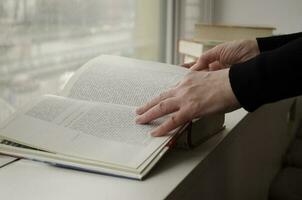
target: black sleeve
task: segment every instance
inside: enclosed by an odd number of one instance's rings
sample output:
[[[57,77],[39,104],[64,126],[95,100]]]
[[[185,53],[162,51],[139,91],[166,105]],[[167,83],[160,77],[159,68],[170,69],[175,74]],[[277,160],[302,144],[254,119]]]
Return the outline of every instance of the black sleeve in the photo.
[[[230,68],[229,75],[231,86],[235,95],[242,106],[249,111],[253,111],[262,105],[268,103],[295,96],[302,95],[302,38],[299,38],[288,43],[272,51],[265,51],[252,59],[244,63],[234,65]]]
[[[263,52],[275,49],[280,47],[293,40],[295,40],[302,37],[302,32],[298,32],[300,33],[297,33],[285,35],[274,36],[270,37],[256,38],[257,40],[258,45],[260,52]]]

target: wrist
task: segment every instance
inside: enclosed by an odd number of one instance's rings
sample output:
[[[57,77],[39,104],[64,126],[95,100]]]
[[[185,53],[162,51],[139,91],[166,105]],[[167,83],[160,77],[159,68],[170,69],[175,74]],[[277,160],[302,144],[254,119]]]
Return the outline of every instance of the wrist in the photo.
[[[255,56],[259,54],[260,54],[260,52],[257,40],[255,39],[249,39],[251,40],[247,40],[247,43],[250,49],[253,53]]]

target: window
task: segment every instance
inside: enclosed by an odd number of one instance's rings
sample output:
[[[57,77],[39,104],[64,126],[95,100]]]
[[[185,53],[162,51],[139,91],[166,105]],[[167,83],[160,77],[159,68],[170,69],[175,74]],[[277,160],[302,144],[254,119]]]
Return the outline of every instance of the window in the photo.
[[[214,7],[214,0],[167,0],[167,10],[166,8],[167,13],[166,18],[167,18],[166,31],[167,38],[166,43],[166,56],[165,60],[170,63],[179,64],[181,60],[180,56],[177,51],[177,44],[179,39],[193,39],[194,33],[194,28],[196,23],[210,23],[212,22]]]
[[[179,38],[190,37],[195,22],[205,18],[199,13],[203,6],[206,11],[211,0],[169,0],[165,1],[155,0],[67,0],[0,0],[0,109],[0,122],[8,116],[14,110],[43,94],[59,92],[67,81],[77,69],[90,59],[101,54],[114,54],[149,60],[165,61],[177,63],[176,45]]]
[[[2,110],[6,107],[9,113],[13,108],[17,108],[44,93],[56,93],[74,72],[78,68],[90,59],[101,54],[114,54],[152,60],[160,60],[161,28],[161,0],[152,1],[146,0],[66,0],[62,1],[54,0],[0,0],[0,7],[0,106]],[[0,121],[7,115],[3,111],[0,115]]]

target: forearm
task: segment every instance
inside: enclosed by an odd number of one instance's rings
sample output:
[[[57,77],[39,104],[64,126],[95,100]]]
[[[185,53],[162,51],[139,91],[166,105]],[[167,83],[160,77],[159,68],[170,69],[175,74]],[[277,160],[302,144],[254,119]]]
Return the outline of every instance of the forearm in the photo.
[[[235,95],[242,106],[249,111],[253,111],[262,105],[268,103],[291,97],[301,95],[302,93],[302,66],[301,62],[302,48],[302,38],[300,38],[287,43],[281,47],[271,51],[267,51],[244,63],[233,65],[230,70],[229,75],[231,86]]]
[[[292,41],[302,37],[302,32],[300,32],[298,33],[291,34],[285,35],[273,36],[271,37],[257,38],[257,41],[260,52],[264,52],[266,51],[273,50],[282,46]]]

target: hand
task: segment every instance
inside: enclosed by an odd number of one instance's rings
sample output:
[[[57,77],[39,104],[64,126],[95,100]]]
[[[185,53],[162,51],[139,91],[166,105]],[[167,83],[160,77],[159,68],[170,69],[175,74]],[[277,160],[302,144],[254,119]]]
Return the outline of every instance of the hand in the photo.
[[[223,113],[232,111],[240,107],[240,106],[231,88],[228,74],[230,69],[224,69],[217,71],[210,72],[208,71],[192,71],[178,84],[174,87],[160,95],[136,110],[137,114],[139,115],[136,120],[137,123],[142,124],[148,123],[163,116],[170,114],[170,116],[159,126],[150,133],[154,136],[160,136],[168,134],[172,130],[190,121],[195,118],[200,118],[206,115],[217,113]]]
[[[244,62],[254,57],[260,53],[259,50],[258,45],[256,40],[240,40],[234,41],[224,43],[217,46],[207,51],[199,57],[198,61],[190,63],[185,64],[181,65],[192,70],[207,70],[212,71],[227,68],[231,65]]]

